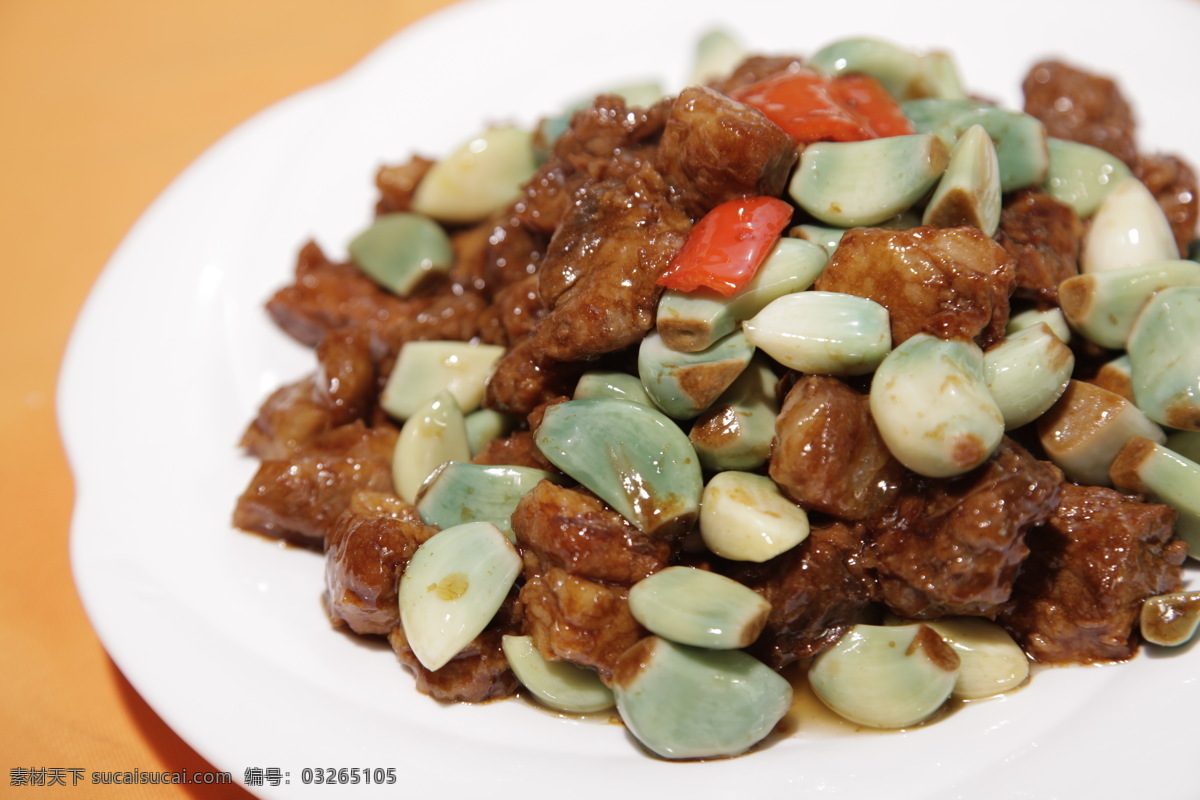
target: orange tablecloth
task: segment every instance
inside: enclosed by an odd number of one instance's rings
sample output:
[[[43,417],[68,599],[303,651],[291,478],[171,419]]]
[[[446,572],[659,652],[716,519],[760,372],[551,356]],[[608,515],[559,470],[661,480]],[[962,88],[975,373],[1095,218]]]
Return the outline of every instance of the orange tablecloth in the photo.
[[[451,0],[66,0],[2,0],[0,10],[0,266],[5,280],[0,293],[0,422],[3,555],[0,564],[0,796],[239,798],[249,796],[237,787],[91,786],[92,771],[204,771],[213,769],[159,719],[113,665],[87,621],[72,582],[67,553],[73,486],[56,428],[54,402],[58,370],[71,325],[89,289],[119,241],[147,205],[191,161],[228,130],[276,100],[341,73],[399,29]],[[66,787],[20,785],[60,779]]]

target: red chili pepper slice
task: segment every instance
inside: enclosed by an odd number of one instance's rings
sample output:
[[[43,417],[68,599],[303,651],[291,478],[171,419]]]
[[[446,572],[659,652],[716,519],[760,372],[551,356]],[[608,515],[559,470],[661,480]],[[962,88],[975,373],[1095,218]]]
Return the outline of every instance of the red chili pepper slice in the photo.
[[[800,143],[823,141],[855,141],[913,133],[914,129],[903,113],[898,103],[876,79],[862,74],[846,75],[830,78],[807,68],[794,68],[733,91],[730,96],[734,99],[757,108]]]
[[[793,208],[787,203],[774,197],[755,197],[728,201],[713,208],[693,228],[683,246],[673,259],[668,269],[656,282],[661,286],[685,292],[705,287],[727,296],[732,295],[753,277],[792,218]]]

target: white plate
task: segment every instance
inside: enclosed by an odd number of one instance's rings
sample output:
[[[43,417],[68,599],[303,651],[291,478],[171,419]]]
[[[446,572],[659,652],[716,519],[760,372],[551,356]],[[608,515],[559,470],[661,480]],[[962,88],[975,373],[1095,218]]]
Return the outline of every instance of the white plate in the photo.
[[[335,255],[372,214],[374,168],[418,152],[438,156],[491,121],[528,121],[604,86],[654,76],[679,89],[699,34],[718,21],[760,51],[808,53],[839,36],[870,33],[914,46],[951,48],[970,87],[1015,106],[1025,69],[1049,53],[1117,75],[1137,107],[1142,148],[1178,152],[1200,164],[1197,102],[1186,76],[1200,76],[1200,3],[1190,0],[1141,0],[1136,5],[1028,0],[989,6],[986,13],[956,2],[789,3],[617,0],[570,9],[554,0],[484,0],[456,5],[405,30],[344,77],[273,106],[227,136],[184,173],[138,221],[95,286],[70,342],[60,388],[61,425],[79,486],[72,541],[73,570],[91,620],[116,663],[156,711],[206,758],[240,778],[247,768],[279,768],[289,783],[256,789],[266,797],[331,796],[330,787],[302,785],[304,768],[396,768],[402,787],[382,787],[386,796],[463,796],[472,788],[505,798],[566,788],[570,798],[610,797],[668,779],[694,799],[784,791],[829,797],[952,798],[1118,797],[1154,787],[1159,798],[1193,797],[1191,726],[1200,708],[1197,655],[1145,656],[1121,667],[1052,669],[1012,696],[972,705],[933,726],[903,733],[865,734],[809,726],[749,758],[677,765],[644,757],[618,726],[560,719],[519,702],[444,707],[418,694],[387,648],[331,632],[319,602],[323,565],[319,556],[235,532],[228,524],[233,503],[255,466],[235,449],[240,432],[268,391],[311,370],[313,357],[270,325],[261,303],[290,276],[297,247],[312,236]],[[355,796],[381,788],[358,785]]]

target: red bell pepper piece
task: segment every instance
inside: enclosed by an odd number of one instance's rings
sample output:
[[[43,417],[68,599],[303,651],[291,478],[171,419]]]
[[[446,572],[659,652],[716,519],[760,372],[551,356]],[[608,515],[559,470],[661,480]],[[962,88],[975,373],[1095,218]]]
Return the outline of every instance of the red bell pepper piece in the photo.
[[[694,226],[683,246],[673,259],[668,269],[657,281],[658,285],[685,292],[705,286],[725,296],[732,295],[753,277],[792,218],[793,208],[787,203],[774,197],[754,197],[728,201],[713,208]]]
[[[898,103],[876,79],[863,74],[851,74],[829,78],[808,68],[793,68],[731,92],[731,98],[756,107],[800,143],[823,141],[854,141],[914,133],[914,129],[903,113]]]

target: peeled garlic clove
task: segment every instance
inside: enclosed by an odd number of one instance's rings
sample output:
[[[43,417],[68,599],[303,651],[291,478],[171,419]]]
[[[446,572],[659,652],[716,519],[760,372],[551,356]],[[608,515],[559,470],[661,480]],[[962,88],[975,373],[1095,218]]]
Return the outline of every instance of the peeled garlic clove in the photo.
[[[987,386],[1003,417],[1006,429],[1012,429],[1027,424],[1040,416],[1052,406],[1066,389],[1074,366],[1074,354],[1046,324],[1040,323],[1035,327],[1025,328],[1007,337],[1000,343],[984,353],[984,370]]]
[[[448,271],[454,259],[449,237],[441,226],[426,216],[410,213],[392,213],[378,216],[371,225],[351,240],[348,246],[349,256],[361,270],[386,289],[400,296],[405,296],[427,276],[433,273],[444,273]]]
[[[654,403],[639,378],[628,373],[617,371],[588,371],[579,377],[572,399],[606,398],[621,399],[647,406],[654,407]]]
[[[728,75],[747,57],[744,47],[729,31],[722,29],[714,29],[705,34],[698,40],[689,85],[696,86],[704,86]]]
[[[811,531],[806,511],[787,498],[769,477],[752,473],[730,470],[715,474],[705,487],[701,502],[700,531],[705,545],[717,556],[738,561],[764,562],[791,549],[805,540]]]
[[[410,647],[421,664],[431,671],[440,669],[483,631],[499,609],[521,570],[522,562],[515,548],[495,525],[484,521],[443,529],[420,545],[409,562],[399,581],[399,600],[401,623]]]
[[[1200,592],[1179,592],[1147,598],[1143,603],[1140,613],[1140,631],[1143,639],[1153,644],[1164,646],[1177,646],[1188,643],[1194,636],[1200,623]]]
[[[491,409],[480,408],[465,416],[464,423],[471,456],[477,455],[490,441],[509,434],[515,426],[514,420],[507,414]],[[454,460],[468,460],[462,457]]]
[[[906,340],[884,358],[873,378],[869,398],[871,414],[888,449],[899,461],[913,471],[932,477],[945,477],[963,473],[981,464],[994,452],[1004,434],[1004,419],[986,384],[983,354],[975,343],[964,340],[943,340],[928,334],[918,334]]]
[[[414,211],[442,222],[457,224],[476,222],[501,209],[517,197],[521,186],[537,170],[532,132],[515,127],[501,127],[487,131],[465,143],[445,158],[435,163],[419,183],[413,197],[412,206]]]
[[[1156,501],[1174,507],[1179,514],[1176,524],[1176,534],[1187,543],[1190,556],[1200,559],[1200,463],[1147,438],[1136,437],[1129,440],[1113,461],[1109,471],[1114,486],[1122,490],[1144,494]]]
[[[556,475],[534,468],[516,466],[477,464],[464,461],[452,461],[447,463],[430,478],[420,493],[416,507],[425,523],[436,527],[445,528],[471,522],[489,521],[506,533],[511,530],[511,516],[521,498],[541,480],[556,480]]]
[[[570,713],[590,713],[610,709],[615,703],[612,691],[602,683],[594,671],[566,661],[551,661],[544,658],[534,645],[531,636],[504,635],[501,641],[501,647],[510,668],[520,683],[542,704],[553,709]]]
[[[1089,382],[1121,396],[1133,403],[1132,370],[1128,354],[1123,354],[1101,365]]]
[[[1116,394],[1089,383],[1072,380],[1053,407],[1038,419],[1038,436],[1046,455],[1070,480],[1081,483],[1105,486],[1110,485],[1109,469],[1121,448],[1132,438],[1140,436],[1159,442],[1166,440],[1162,430],[1131,402]]]
[[[845,227],[873,225],[883,222],[912,206],[930,190],[944,172],[948,159],[948,150],[941,140],[930,134],[916,134],[880,138],[856,142],[822,142],[806,146],[788,187],[790,197],[809,214],[830,225]]]
[[[960,668],[960,658],[931,627],[924,625],[879,626],[859,624],[846,633],[834,646],[816,657],[808,675],[809,683],[818,697],[838,715],[862,725],[879,728],[903,728],[921,723],[934,714],[950,696],[956,684]]]
[[[650,632],[677,643],[713,649],[740,649],[754,642],[763,629],[771,606],[761,595],[744,585],[722,575],[692,567],[672,566],[661,570],[634,584],[629,591],[629,607],[634,618]]]
[[[1030,671],[1029,659],[1008,633],[996,623],[982,618],[957,617],[931,621],[923,623],[938,633],[960,658],[961,665],[952,696],[962,699],[980,699],[1001,694],[1021,686],[1028,678]]]
[[[999,163],[993,141],[981,125],[973,125],[960,136],[951,150],[948,165],[926,207],[922,224],[944,227],[973,226],[990,236],[994,235],[999,225],[1001,206]]]
[[[753,469],[767,462],[775,432],[775,419],[779,412],[775,389],[778,379],[770,367],[760,360],[752,363],[717,401],[698,417],[688,436],[704,468],[712,470]]]
[[[408,341],[402,348],[381,395],[380,404],[388,414],[397,419],[406,420],[440,392],[446,390],[453,394],[461,410],[468,413],[478,408],[482,400],[487,379],[506,350],[503,346],[495,345],[473,344],[459,341]]]
[[[1089,340],[1105,348],[1123,349],[1137,317],[1151,297],[1158,291],[1175,286],[1200,285],[1200,264],[1187,260],[1170,260],[1073,276],[1061,282],[1059,289],[1060,306],[1069,323]]]
[[[662,295],[656,311],[656,328],[666,346],[674,351],[697,352],[706,349],[719,339],[733,332],[742,321],[756,314],[771,301],[781,296],[809,288],[826,266],[828,255],[821,248],[801,239],[781,238],[752,279],[734,295],[726,297],[714,291],[700,290],[689,292],[669,290]]]
[[[1200,286],[1178,286],[1160,290],[1148,300],[1135,321],[1128,338],[1128,345],[1134,401],[1152,420],[1175,429],[1200,431],[1200,335]]]
[[[984,129],[994,144],[997,158],[1001,192],[1008,192],[1024,187],[1042,185],[1049,167],[1049,154],[1045,129],[1040,121],[1028,114],[1010,109],[984,104],[977,105],[947,118],[935,132],[949,146],[976,124]]]
[[[623,400],[607,398],[595,398],[554,404],[547,409],[535,433],[536,446],[554,465],[596,494],[643,532],[663,538],[686,533],[696,518],[703,485],[699,460],[688,439],[675,422],[656,409]]]
[[[877,80],[896,98],[904,99],[925,94],[921,89],[921,79],[925,77],[919,54],[887,41],[866,37],[853,37],[839,40],[826,45],[812,55],[806,63],[808,67],[830,76],[855,73],[869,75]]]
[[[738,755],[766,737],[790,708],[792,697],[791,685],[772,669],[740,650],[710,650],[677,644],[652,635],[627,650],[617,662],[613,687],[619,714],[629,731],[649,750],[669,760]]]
[[[783,296],[773,301],[752,318],[742,323],[746,339],[785,366],[807,373],[839,375],[860,375],[873,371],[891,348],[890,316],[886,308],[871,299],[836,292],[806,291]]]
[[[754,347],[742,331],[734,331],[702,351],[686,353],[670,349],[656,331],[650,331],[641,342],[638,353],[638,373],[644,388],[656,406],[674,419],[690,419],[698,415],[718,398],[746,368],[754,354]]]
[[[1050,137],[1047,141],[1049,153],[1049,166],[1043,185],[1046,191],[1057,201],[1072,208],[1081,219],[1089,218],[1098,209],[1115,185],[1132,174],[1125,163],[1108,152],[1087,144]]]
[[[416,503],[420,488],[427,478],[441,465],[451,461],[466,461],[471,457],[464,417],[453,395],[447,391],[442,391],[407,420],[400,430],[393,453],[393,480],[396,493],[409,504]]]
[[[1050,309],[1030,309],[1013,314],[1007,322],[1005,331],[1007,336],[1011,336],[1024,329],[1042,324],[1047,325],[1054,334],[1064,343],[1071,343],[1071,329],[1061,309],[1057,308]]]
[[[1080,263],[1081,273],[1093,273],[1178,259],[1179,252],[1170,224],[1157,200],[1140,180],[1131,176],[1117,182],[1094,215],[1091,226],[1085,236]]]

